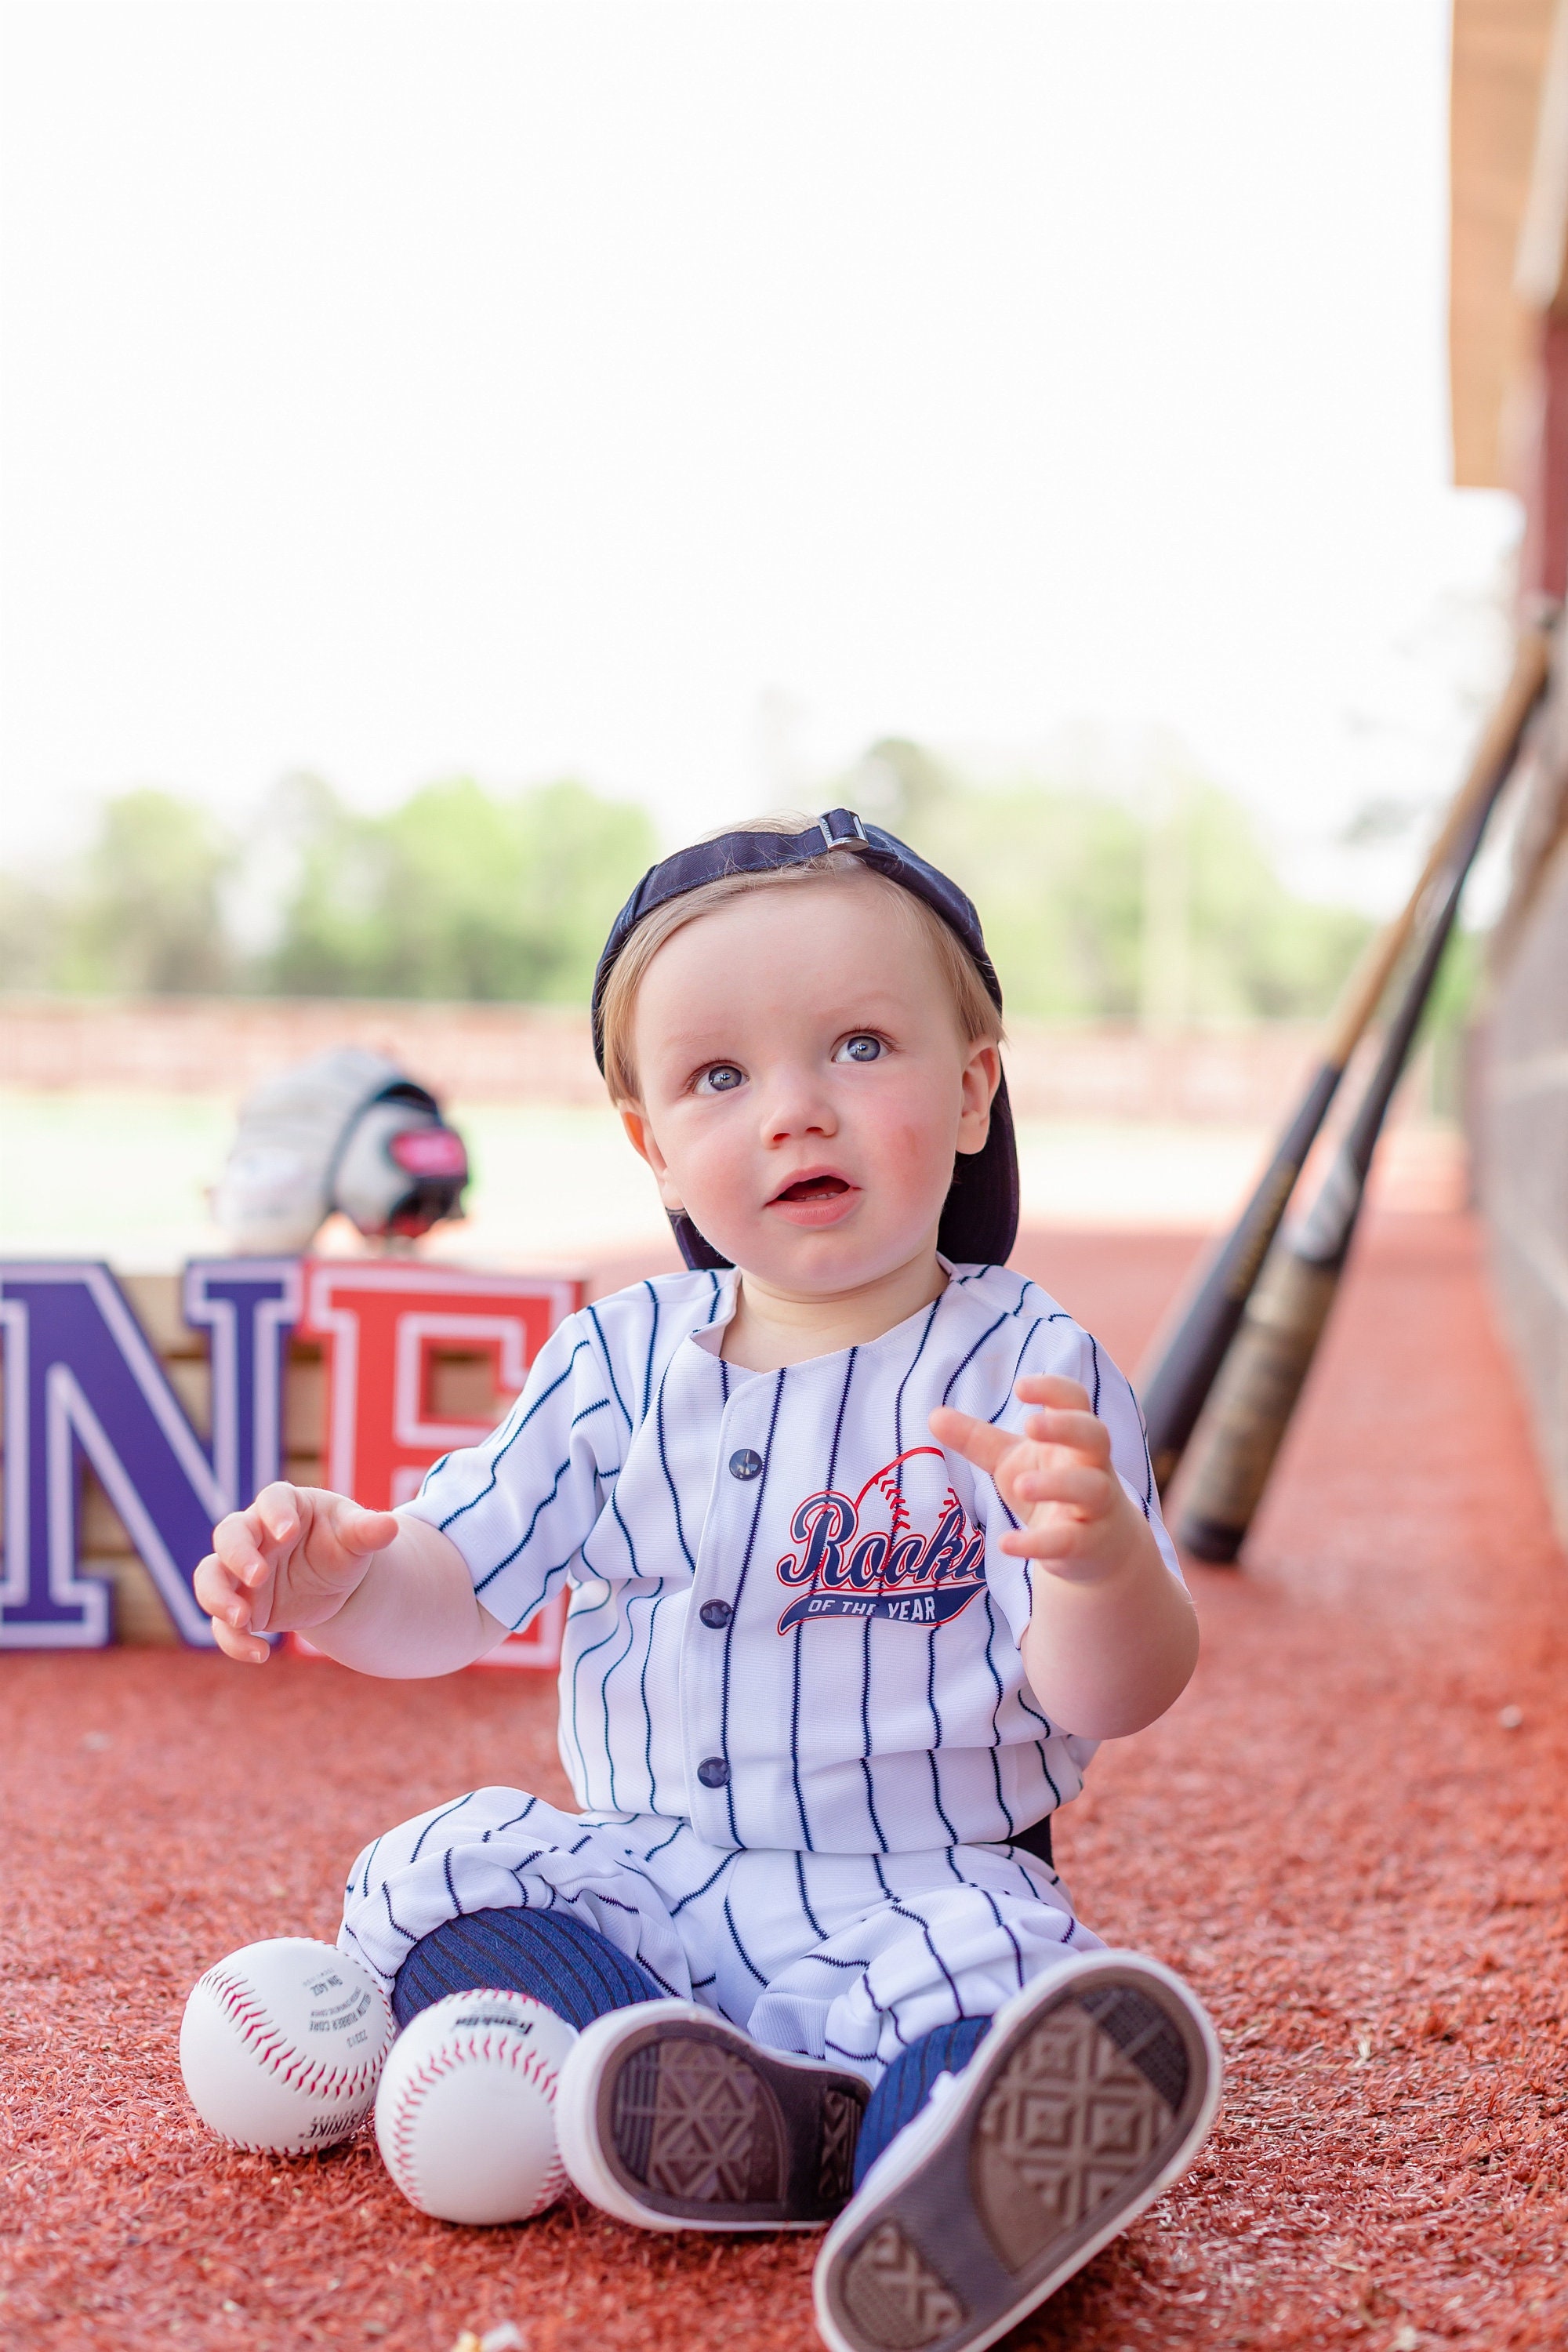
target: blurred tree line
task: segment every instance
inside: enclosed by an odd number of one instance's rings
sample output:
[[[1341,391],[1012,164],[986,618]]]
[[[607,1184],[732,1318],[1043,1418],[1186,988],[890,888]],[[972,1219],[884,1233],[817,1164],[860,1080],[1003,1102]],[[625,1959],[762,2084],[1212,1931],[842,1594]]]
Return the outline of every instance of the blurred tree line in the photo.
[[[1146,781],[1137,796],[1032,777],[984,789],[966,788],[919,745],[892,738],[877,745],[842,782],[845,801],[889,827],[963,885],[978,907],[1010,1012],[1046,1017],[1194,1021],[1315,1016],[1326,1009],[1373,927],[1363,914],[1292,896],[1266,855],[1250,815],[1232,796],[1180,771]]]
[[[73,866],[50,877],[0,874],[0,987],[142,993],[238,992],[584,1003],[609,921],[658,848],[647,812],[569,781],[503,796],[466,779],[428,786],[384,814],[357,814],[313,778],[282,783],[245,835],[229,833],[196,803],[153,788],[128,792],[103,804],[95,838]],[[1245,811],[1215,787],[1187,781],[1161,813],[1107,791],[1030,779],[984,788],[962,782],[913,743],[887,740],[824,793],[889,825],[962,882],[978,904],[1012,1012],[1057,1018],[1236,1019],[1313,1015],[1324,1010],[1370,928],[1361,915],[1294,898],[1271,865]]]
[[[237,837],[197,804],[156,788],[131,791],[104,803],[96,837],[73,868],[50,879],[0,874],[0,987],[173,994],[202,992],[581,1002],[612,918],[658,849],[648,816],[637,805],[607,801],[572,781],[498,797],[467,779],[428,786],[382,815],[352,812],[318,779],[295,776],[278,787],[247,835]]]

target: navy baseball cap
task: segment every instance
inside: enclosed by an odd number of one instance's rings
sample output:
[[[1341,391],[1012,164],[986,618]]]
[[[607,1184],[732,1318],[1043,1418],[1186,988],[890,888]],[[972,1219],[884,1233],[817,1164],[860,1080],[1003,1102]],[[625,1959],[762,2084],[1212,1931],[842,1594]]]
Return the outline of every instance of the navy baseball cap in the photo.
[[[776,871],[807,863],[836,847],[852,844],[866,865],[920,898],[947,924],[967,951],[999,1013],[1003,995],[973,904],[955,884],[890,834],[840,807],[797,835],[741,829],[679,851],[649,868],[616,918],[597,966],[592,1001],[594,1045],[601,1075],[605,1068],[603,1007],[610,972],[636,927],[655,908],[707,883],[732,876]],[[993,1101],[987,1142],[977,1154],[959,1154],[939,1225],[938,1248],[952,1263],[1005,1263],[1016,1238],[1019,1210],[1019,1181],[1016,1139],[1005,1075]],[[692,1268],[721,1268],[730,1265],[697,1230],[688,1216],[671,1213],[670,1221],[686,1264]]]

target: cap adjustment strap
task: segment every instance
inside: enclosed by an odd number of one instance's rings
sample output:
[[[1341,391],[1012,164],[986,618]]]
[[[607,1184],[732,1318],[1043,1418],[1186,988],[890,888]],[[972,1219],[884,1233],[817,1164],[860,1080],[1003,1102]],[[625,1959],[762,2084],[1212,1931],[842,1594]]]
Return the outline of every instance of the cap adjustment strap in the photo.
[[[818,828],[822,833],[826,847],[830,849],[850,840],[865,843],[867,836],[864,825],[858,814],[849,809],[838,808],[824,814],[818,820]]]

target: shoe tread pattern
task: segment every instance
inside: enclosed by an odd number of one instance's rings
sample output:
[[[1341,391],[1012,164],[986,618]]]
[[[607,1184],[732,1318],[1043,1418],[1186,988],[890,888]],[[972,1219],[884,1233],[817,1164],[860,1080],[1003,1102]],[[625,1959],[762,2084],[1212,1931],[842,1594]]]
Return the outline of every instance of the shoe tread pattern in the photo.
[[[669,2034],[628,2054],[615,2083],[611,2125],[616,2152],[628,2171],[658,2197],[686,2205],[748,2206],[777,2202],[784,2194],[787,2165],[782,2120],[764,2082],[742,2057],[714,2042],[682,2034]]]
[[[1085,2222],[1153,2162],[1171,2128],[1185,2086],[1186,2057],[1179,2035],[1152,2001],[1114,1987],[1109,1993],[1065,2002],[1040,2019],[1011,2054],[976,2116],[970,2162],[972,2193],[987,2233],[1008,2269],[1016,2273],[1036,2263],[1052,2242]]]
[[[828,2089],[823,2096],[816,2195],[825,2212],[836,2211],[852,2193],[855,2158],[865,2103],[843,2090]]]
[[[916,2352],[948,2336],[962,2326],[968,2314],[952,2288],[938,2275],[891,2218],[882,2221],[854,2252],[845,2270],[840,2290],[844,2302],[867,2342],[892,2352]]]
[[[1180,2110],[1187,2090],[1190,2070],[1186,2049],[1181,2035],[1161,2008],[1149,1996],[1130,1986],[1112,1986],[1083,1996],[1081,2005],[1152,2084],[1173,2112]]]

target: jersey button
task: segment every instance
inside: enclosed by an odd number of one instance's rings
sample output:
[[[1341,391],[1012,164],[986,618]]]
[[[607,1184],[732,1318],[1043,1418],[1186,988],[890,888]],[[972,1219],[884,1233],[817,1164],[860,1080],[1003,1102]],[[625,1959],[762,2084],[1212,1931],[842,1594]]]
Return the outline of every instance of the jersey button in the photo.
[[[702,1605],[700,1612],[700,1620],[705,1626],[716,1630],[721,1629],[728,1623],[732,1614],[731,1605],[721,1600],[713,1600]]]
[[[722,1758],[710,1758],[702,1760],[698,1766],[698,1778],[704,1786],[712,1789],[723,1787],[730,1780],[730,1767]]]
[[[748,1481],[758,1475],[763,1466],[761,1455],[753,1450],[746,1447],[732,1454],[728,1465],[731,1475],[740,1480]]]

